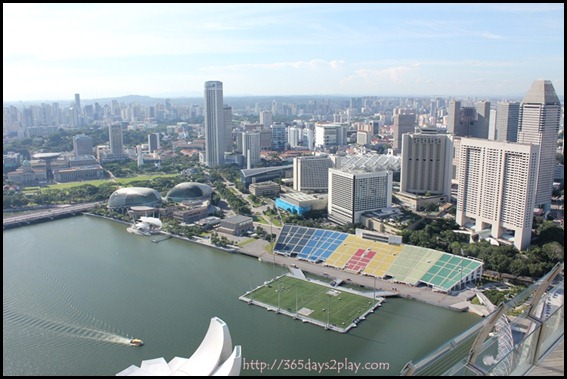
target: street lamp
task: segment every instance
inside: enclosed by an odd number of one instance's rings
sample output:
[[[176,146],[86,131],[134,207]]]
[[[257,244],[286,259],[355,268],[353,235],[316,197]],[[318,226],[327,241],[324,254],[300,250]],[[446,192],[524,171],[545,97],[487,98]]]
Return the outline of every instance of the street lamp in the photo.
[[[374,284],[373,291],[374,289],[374,294],[373,299],[375,303],[376,299],[376,277],[374,277]]]
[[[297,302],[297,284],[295,287],[295,316],[297,316],[298,309]]]
[[[464,256],[462,248],[460,249],[461,255],[461,267],[459,271],[460,271],[460,281],[459,286],[461,292],[462,289],[463,282],[462,276],[463,278],[463,256]]]
[[[277,310],[279,314],[280,306],[280,285],[278,282],[278,306]]]
[[[273,244],[273,238],[272,227],[273,223],[272,221],[272,217],[270,214],[269,218],[270,222],[270,241],[269,239],[270,247],[270,251],[273,256],[273,279],[274,281],[276,277],[275,272],[275,256]]]
[[[253,273],[251,271],[250,276],[250,296],[251,302],[253,298],[253,294],[252,279]]]
[[[328,311],[327,328],[331,327],[330,326],[330,300],[331,296],[329,293],[328,298]]]

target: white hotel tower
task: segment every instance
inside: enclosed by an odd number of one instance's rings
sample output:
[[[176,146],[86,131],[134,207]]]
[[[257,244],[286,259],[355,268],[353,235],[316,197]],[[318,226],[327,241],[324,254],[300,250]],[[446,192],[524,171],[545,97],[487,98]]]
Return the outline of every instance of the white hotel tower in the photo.
[[[329,169],[328,216],[329,220],[341,225],[352,223],[354,224],[360,222],[360,217],[363,213],[391,207],[392,191],[392,172],[387,170],[374,172],[368,172],[361,169],[344,171],[337,169]]]
[[[530,245],[537,175],[539,146],[538,145],[511,143],[472,138],[462,138],[459,150],[459,170],[456,221],[459,225],[472,228],[478,233],[485,233],[488,229],[492,238],[501,238],[513,234],[513,244],[520,250],[526,249]]]
[[[333,168],[334,164],[330,157],[326,155],[322,155],[320,156],[311,156],[297,157],[293,158],[293,186],[294,190],[299,191],[308,192],[312,191],[317,192],[327,192],[329,183],[328,181],[329,173],[329,168]]]

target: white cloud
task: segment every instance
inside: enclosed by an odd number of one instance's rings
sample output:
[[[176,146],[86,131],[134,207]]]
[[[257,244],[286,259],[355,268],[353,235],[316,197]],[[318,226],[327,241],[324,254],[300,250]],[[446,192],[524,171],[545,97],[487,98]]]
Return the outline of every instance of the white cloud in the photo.
[[[233,71],[254,69],[277,70],[289,68],[296,69],[308,69],[312,70],[315,69],[328,68],[336,70],[345,62],[341,60],[333,60],[329,61],[318,59],[313,59],[308,61],[289,61],[283,62],[261,63],[249,63],[229,65],[219,66],[212,66],[202,67],[201,70],[205,72],[210,71],[219,71],[226,70]]]

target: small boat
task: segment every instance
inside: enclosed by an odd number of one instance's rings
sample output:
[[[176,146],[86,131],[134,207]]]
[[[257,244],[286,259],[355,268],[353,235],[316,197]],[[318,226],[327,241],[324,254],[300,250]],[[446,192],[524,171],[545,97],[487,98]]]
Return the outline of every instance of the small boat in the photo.
[[[141,346],[145,343],[140,339],[135,338],[135,339],[130,340],[130,344],[134,346]]]

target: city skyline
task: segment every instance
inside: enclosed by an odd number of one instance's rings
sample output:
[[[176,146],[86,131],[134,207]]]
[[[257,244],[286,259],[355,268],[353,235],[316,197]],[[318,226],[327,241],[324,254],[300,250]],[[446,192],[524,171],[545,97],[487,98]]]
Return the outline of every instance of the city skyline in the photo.
[[[352,96],[522,96],[535,79],[551,80],[559,97],[564,94],[564,4],[356,4],[139,4],[135,7],[124,4],[3,4],[3,43],[4,101],[34,101],[72,99],[76,92],[84,99],[140,95],[156,97],[202,97],[202,82],[217,80],[225,84],[225,96],[307,96],[311,95]]]

